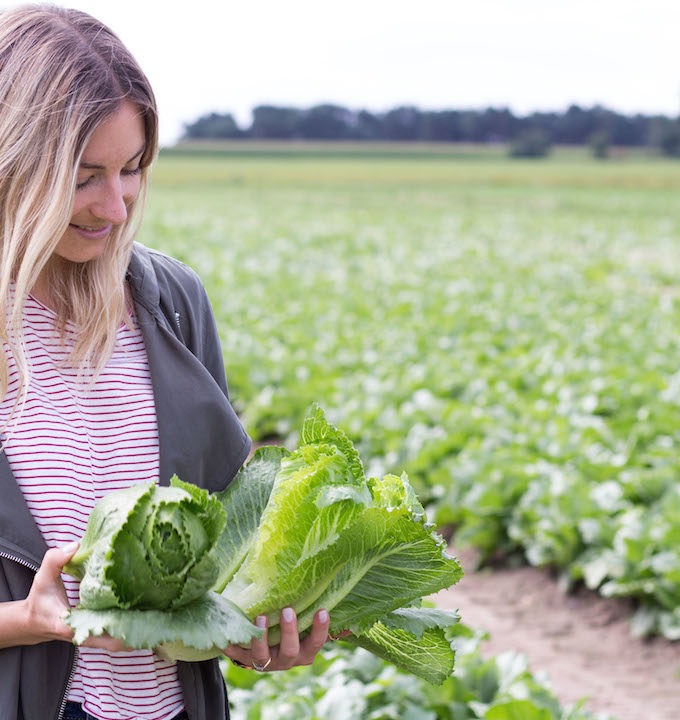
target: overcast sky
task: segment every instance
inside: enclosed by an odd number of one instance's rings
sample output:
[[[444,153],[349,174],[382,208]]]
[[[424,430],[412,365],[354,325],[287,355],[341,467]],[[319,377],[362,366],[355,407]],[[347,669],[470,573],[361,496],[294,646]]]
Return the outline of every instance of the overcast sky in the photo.
[[[232,112],[242,126],[250,122],[250,109],[261,102],[305,107],[324,101],[377,111],[403,104],[414,104],[424,109],[505,106],[521,115],[534,110],[561,110],[574,102],[588,107],[598,102],[619,111],[674,114],[680,113],[680,2],[676,0],[414,0],[239,0],[193,0],[176,4],[168,0],[75,0],[64,4],[84,10],[106,22],[130,48],[151,80],[161,111],[161,141],[168,145],[178,138],[184,124],[209,111]],[[1,8],[18,4],[0,0]]]

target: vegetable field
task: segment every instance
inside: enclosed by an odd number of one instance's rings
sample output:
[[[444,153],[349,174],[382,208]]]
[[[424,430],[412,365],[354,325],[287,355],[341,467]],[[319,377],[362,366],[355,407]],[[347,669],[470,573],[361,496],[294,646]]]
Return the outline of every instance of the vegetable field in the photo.
[[[326,408],[330,421],[348,431],[372,475],[405,469],[433,518],[456,529],[455,544],[475,544],[484,556],[518,554],[531,564],[557,567],[565,585],[580,581],[604,595],[633,597],[638,608],[632,630],[680,639],[680,457],[680,252],[680,165],[651,158],[623,157],[599,163],[576,152],[561,152],[544,162],[511,161],[494,152],[406,153],[388,149],[346,154],[322,147],[298,154],[271,147],[244,151],[228,147],[217,153],[164,153],[158,162],[140,240],[187,261],[204,279],[218,318],[233,401],[253,438],[282,437],[291,448],[304,413],[315,400]]]
[[[310,668],[296,668],[284,674],[257,675],[254,671],[226,664],[225,670],[235,720],[356,720],[361,717],[382,720],[469,720],[480,717],[488,720],[594,720],[595,716],[577,705],[564,709],[550,691],[528,671],[526,657],[513,651],[485,661],[479,654],[480,634],[459,625],[454,641],[457,653],[455,674],[438,687],[396,669],[360,648],[351,654],[346,648],[331,648],[323,650]]]

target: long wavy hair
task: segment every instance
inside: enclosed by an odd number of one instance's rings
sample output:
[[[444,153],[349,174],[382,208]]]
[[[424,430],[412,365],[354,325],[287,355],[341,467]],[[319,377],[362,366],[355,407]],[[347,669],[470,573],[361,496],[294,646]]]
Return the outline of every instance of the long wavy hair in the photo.
[[[31,381],[22,328],[22,316],[26,300],[42,271],[47,274],[52,309],[56,312],[58,331],[63,334],[67,322],[72,322],[78,334],[69,360],[91,379],[98,375],[113,351],[118,325],[126,318],[124,278],[146,194],[149,168],[156,155],[158,142],[157,108],[151,86],[132,55],[108,27],[84,12],[47,5],[28,5],[0,12],[0,338],[4,344],[0,359],[0,402],[7,396],[11,358],[18,373],[19,388],[11,417]],[[55,248],[70,223],[81,156],[94,130],[117,111],[125,100],[137,107],[144,121],[145,149],[141,158],[141,189],[137,200],[129,207],[127,221],[113,229],[102,256],[80,264],[52,258]]]

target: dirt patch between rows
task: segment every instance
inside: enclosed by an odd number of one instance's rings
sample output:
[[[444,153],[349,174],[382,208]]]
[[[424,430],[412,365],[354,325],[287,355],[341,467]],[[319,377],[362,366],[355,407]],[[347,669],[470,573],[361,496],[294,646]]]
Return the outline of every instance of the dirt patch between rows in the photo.
[[[456,553],[461,560],[467,574],[456,587],[433,596],[439,607],[459,609],[463,622],[473,627],[487,630],[491,637],[482,650],[487,657],[511,649],[527,654],[532,672],[547,671],[554,693],[564,704],[588,697],[587,707],[594,712],[607,712],[623,720],[678,720],[680,716],[680,643],[672,643],[659,638],[647,641],[631,636],[628,623],[631,607],[625,602],[605,599],[583,588],[571,594],[563,594],[548,571],[527,567],[472,571],[467,568],[474,566],[472,553]]]

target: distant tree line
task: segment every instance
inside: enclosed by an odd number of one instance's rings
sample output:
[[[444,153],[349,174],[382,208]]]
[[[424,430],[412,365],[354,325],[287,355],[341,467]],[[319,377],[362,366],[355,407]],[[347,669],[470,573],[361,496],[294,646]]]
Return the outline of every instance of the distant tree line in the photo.
[[[238,139],[394,141],[509,143],[518,151],[514,154],[545,154],[552,144],[575,145],[590,145],[596,155],[605,156],[609,146],[637,147],[652,146],[669,155],[680,155],[680,124],[678,120],[664,116],[626,115],[598,106],[586,109],[573,104],[565,112],[536,112],[523,117],[516,116],[507,108],[488,108],[481,110],[422,110],[412,106],[400,106],[379,114],[363,109],[357,111],[333,104],[323,104],[304,109],[261,104],[253,109],[251,126],[240,128],[231,114],[210,113],[185,126],[184,139]],[[522,153],[523,146],[536,151]]]

